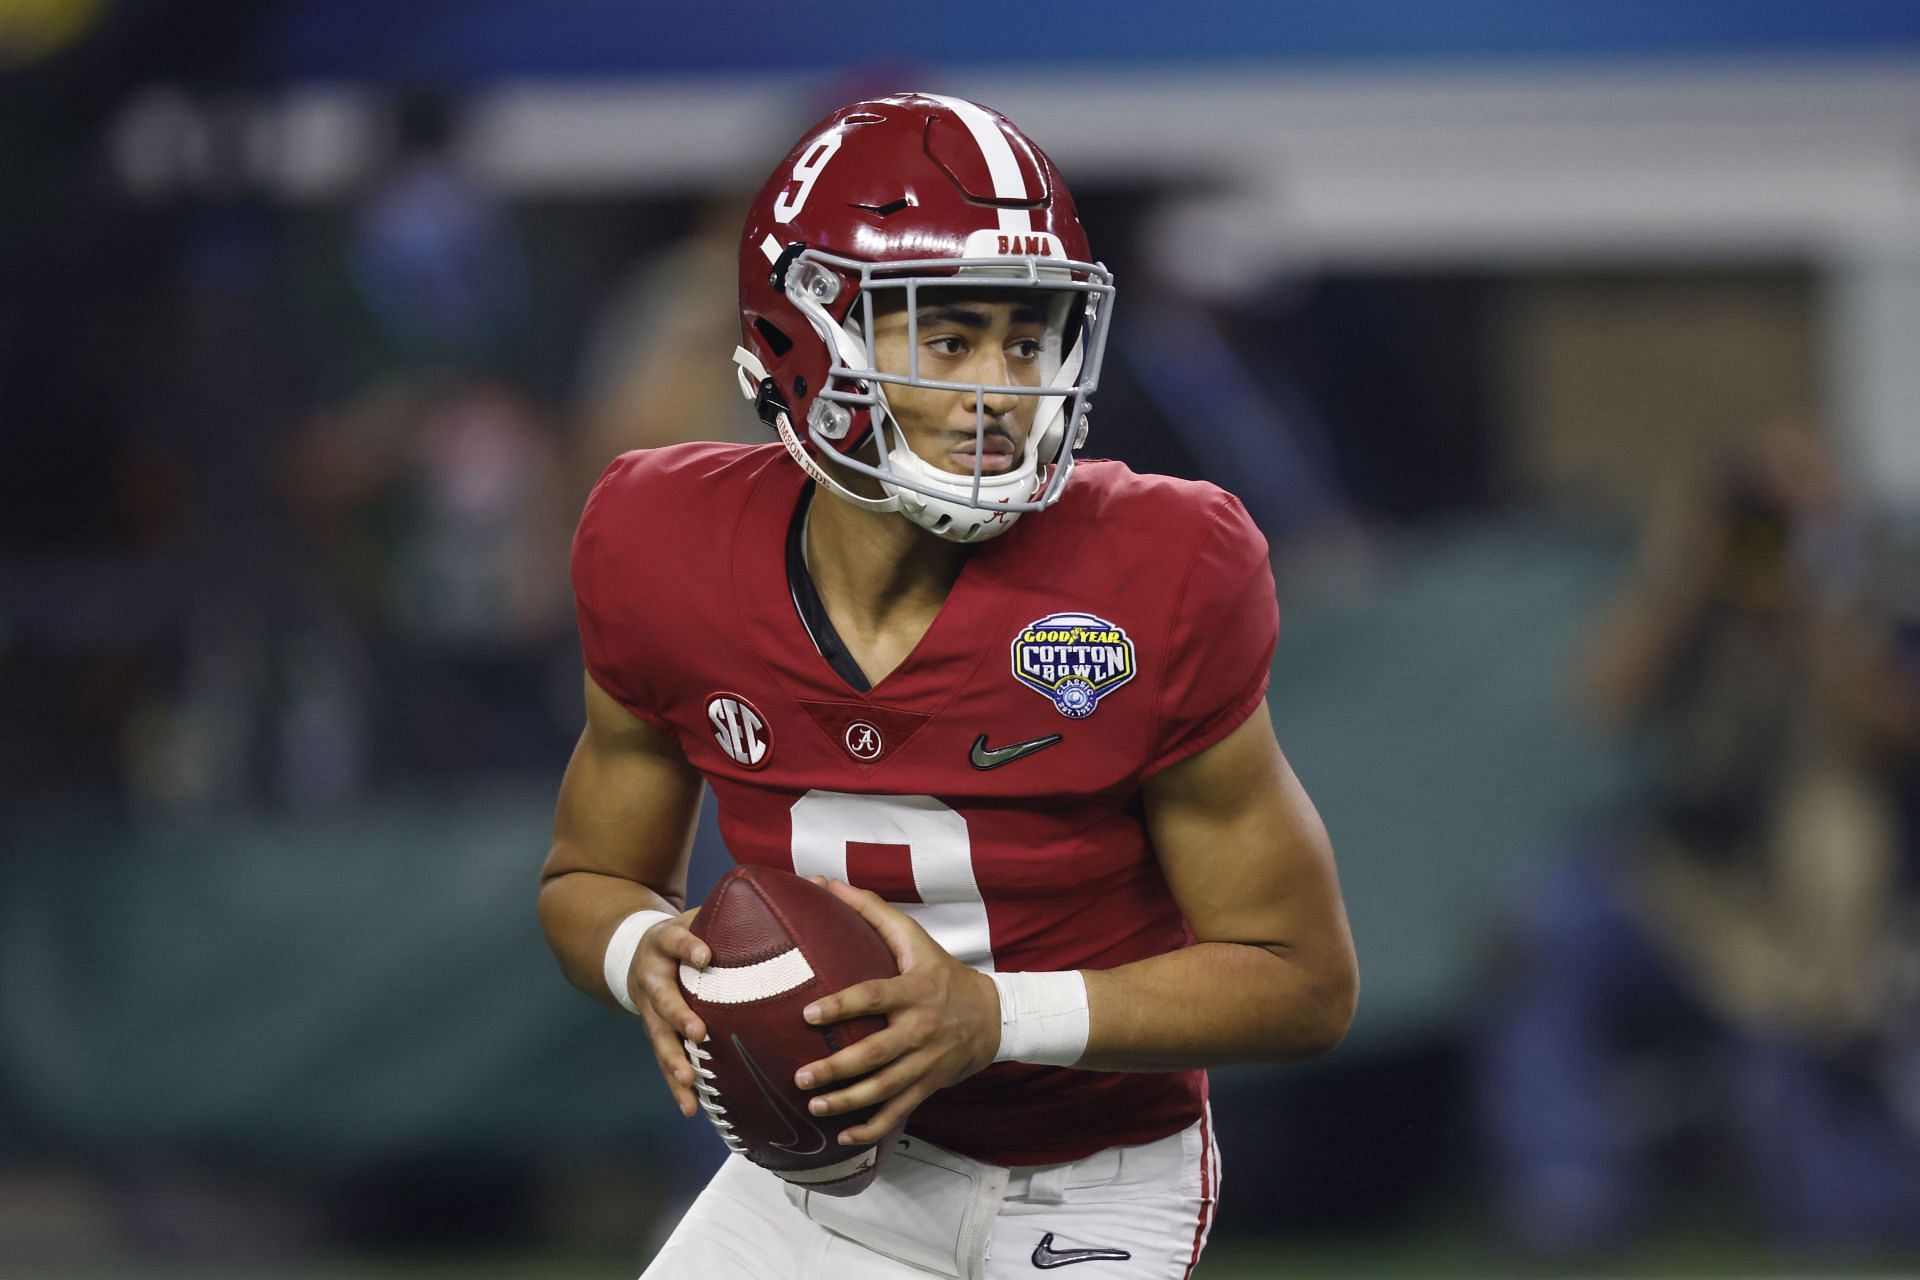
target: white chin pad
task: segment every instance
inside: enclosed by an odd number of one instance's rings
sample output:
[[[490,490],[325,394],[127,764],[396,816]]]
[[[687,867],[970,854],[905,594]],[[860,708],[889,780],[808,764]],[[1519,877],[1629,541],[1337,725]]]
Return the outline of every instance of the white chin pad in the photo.
[[[944,471],[913,453],[895,424],[887,423],[895,438],[887,453],[887,472],[911,485],[882,478],[882,489],[899,500],[901,514],[941,538],[959,542],[983,541],[1002,533],[1018,519],[1020,511],[993,508],[996,499],[1025,500],[1037,489],[1037,466],[1033,439],[1030,435],[1022,458],[1011,471],[980,476],[979,506],[973,505],[974,481],[972,475]]]

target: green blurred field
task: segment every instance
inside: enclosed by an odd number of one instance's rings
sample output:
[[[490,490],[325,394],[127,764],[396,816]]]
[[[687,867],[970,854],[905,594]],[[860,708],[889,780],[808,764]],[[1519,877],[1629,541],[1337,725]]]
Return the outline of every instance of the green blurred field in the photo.
[[[1465,1280],[1470,1277],[1545,1277],[1556,1280],[1700,1277],[1721,1280],[1744,1276],[1772,1280],[1816,1280],[1823,1277],[1874,1278],[1920,1277],[1920,1256],[1809,1260],[1781,1258],[1732,1233],[1697,1231],[1662,1235],[1606,1262],[1556,1265],[1495,1254],[1477,1236],[1417,1233],[1360,1242],[1214,1246],[1196,1275],[1203,1280],[1354,1280],[1373,1276],[1388,1280]],[[429,1260],[383,1259],[277,1266],[143,1266],[135,1264],[99,1264],[83,1269],[17,1270],[0,1261],[0,1276],[7,1280],[632,1280],[642,1267],[617,1258],[444,1256]]]

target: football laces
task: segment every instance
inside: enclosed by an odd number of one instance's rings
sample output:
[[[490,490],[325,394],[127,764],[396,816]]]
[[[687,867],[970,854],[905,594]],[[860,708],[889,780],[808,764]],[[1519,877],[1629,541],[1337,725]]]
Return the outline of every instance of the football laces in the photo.
[[[702,1064],[711,1058],[711,1053],[683,1037],[682,1042],[696,1078],[694,1086],[699,1104],[725,1144],[732,1152],[745,1155],[748,1146],[735,1135],[732,1123],[725,1119],[728,1110],[720,1102],[721,1094],[714,1082],[716,1072]]]

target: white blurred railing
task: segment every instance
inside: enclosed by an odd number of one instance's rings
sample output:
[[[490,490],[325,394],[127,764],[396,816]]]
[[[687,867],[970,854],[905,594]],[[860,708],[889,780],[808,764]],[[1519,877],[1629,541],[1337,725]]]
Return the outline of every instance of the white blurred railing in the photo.
[[[1161,193],[1144,226],[1157,268],[1205,290],[1318,270],[1690,265],[1767,261],[1813,266],[1828,284],[1833,411],[1850,437],[1863,475],[1889,503],[1920,513],[1919,347],[1920,278],[1904,265],[1920,247],[1920,62],[1839,60],[1769,64],[1686,63],[1327,70],[1117,71],[1108,76],[958,73],[930,87],[986,101],[1022,122],[1084,191],[1102,186]],[[545,197],[743,192],[755,184],[810,121],[827,110],[820,81],[764,78],[500,84],[468,100],[459,145],[476,171],[510,194]],[[222,155],[238,155],[253,181],[292,201],[339,199],[366,178],[384,154],[384,104],[352,89],[300,88],[273,99],[209,108],[160,89],[134,100],[113,135],[114,158],[131,189],[158,197],[193,183]]]

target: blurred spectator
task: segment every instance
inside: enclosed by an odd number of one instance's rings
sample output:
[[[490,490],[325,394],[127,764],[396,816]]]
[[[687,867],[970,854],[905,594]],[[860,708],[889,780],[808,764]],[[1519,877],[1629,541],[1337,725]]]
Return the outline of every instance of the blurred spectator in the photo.
[[[1142,264],[1129,279],[1125,303],[1115,311],[1115,349],[1143,394],[1196,461],[1201,474],[1221,484],[1233,483],[1262,531],[1275,543],[1351,523],[1353,515],[1327,441],[1327,427],[1285,363],[1275,359],[1255,373],[1232,347],[1222,307],[1212,306],[1173,278],[1146,265],[1151,259],[1141,254]]]
[[[321,754],[329,750],[367,758],[404,776],[450,777],[464,772],[547,767],[565,755],[572,725],[570,600],[564,566],[573,510],[563,485],[558,438],[549,420],[510,385],[479,377],[389,387],[315,420],[295,443],[285,480],[317,543],[327,582],[371,666],[359,671],[337,647],[314,643],[304,657],[306,676],[284,727],[282,790],[296,796],[310,778],[354,777],[365,765]]]
[[[390,170],[354,212],[345,265],[349,279],[378,331],[407,370],[444,364],[460,367],[508,367],[516,345],[526,335],[529,322],[528,273],[520,240],[493,196],[467,173],[454,148],[451,106],[436,94],[419,90],[405,97],[398,107],[396,155]]]
[[[473,771],[549,767],[566,752],[575,690],[561,691],[571,637],[564,553],[572,515],[557,423],[523,387],[534,316],[523,240],[497,199],[467,171],[455,144],[451,103],[432,92],[414,92],[399,103],[394,159],[349,214],[344,239],[306,265],[301,310],[316,363],[315,380],[332,400],[308,416],[283,454],[282,487],[312,544],[298,560],[313,566],[296,620],[274,641],[283,694],[276,715],[273,791],[284,799],[310,807],[352,796],[379,782],[449,779]]]
[[[1647,525],[1639,570],[1595,636],[1585,683],[1598,718],[1633,737],[1647,766],[1643,799],[1618,829],[1563,862],[1521,902],[1514,984],[1487,1022],[1480,1049],[1482,1106],[1505,1224],[1523,1245],[1553,1253],[1620,1245],[1656,1203],[1650,1152],[1693,1120],[1733,1127],[1770,1225],[1797,1246],[1869,1246],[1920,1230],[1920,1118],[1896,1106],[1912,1010],[1889,985],[1898,970],[1900,837],[1891,803],[1898,759],[1913,753],[1920,682],[1893,662],[1892,627],[1861,590],[1860,540],[1823,443],[1805,423],[1771,422],[1740,457],[1700,479],[1678,481]]]
[[[764,443],[773,439],[740,391],[730,353],[741,342],[737,287],[742,211],[748,198],[740,194],[710,203],[691,235],[668,245],[633,269],[602,305],[588,333],[578,378],[576,484],[580,499],[614,457],[627,450],[706,440]]]
[[[278,220],[248,176],[248,138],[236,114],[215,111],[208,120],[206,167],[192,193],[166,220],[177,230],[158,287],[136,314],[130,380],[139,390],[120,411],[114,462],[132,539],[124,562],[134,575],[162,577],[165,607],[127,611],[123,638],[145,656],[143,678],[123,735],[132,799],[144,809],[208,809],[240,802],[253,791],[257,739],[273,681],[265,641],[286,609],[288,526],[261,479],[301,410],[305,386],[284,327],[259,320],[285,308],[284,256]]]

